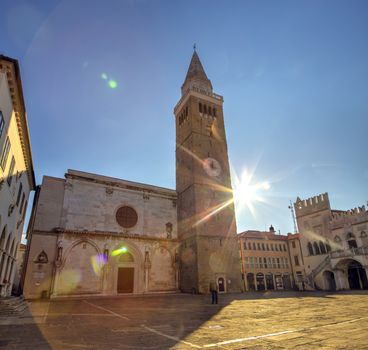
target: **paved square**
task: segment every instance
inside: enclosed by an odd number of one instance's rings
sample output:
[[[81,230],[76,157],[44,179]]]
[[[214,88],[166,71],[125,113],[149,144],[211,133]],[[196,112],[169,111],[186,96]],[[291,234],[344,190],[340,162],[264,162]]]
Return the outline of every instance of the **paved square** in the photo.
[[[344,292],[332,294],[317,292],[268,292],[247,294],[221,295],[219,305],[210,305],[210,296],[192,295],[130,296],[111,298],[97,298],[45,301],[34,301],[30,303],[28,313],[20,317],[6,318],[0,316],[0,349],[197,349],[368,349],[368,292]]]

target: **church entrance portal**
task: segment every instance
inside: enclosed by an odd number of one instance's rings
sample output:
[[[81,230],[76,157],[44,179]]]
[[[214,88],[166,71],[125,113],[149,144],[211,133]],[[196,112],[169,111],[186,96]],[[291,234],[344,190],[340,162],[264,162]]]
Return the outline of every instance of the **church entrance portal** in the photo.
[[[365,271],[360,263],[356,261],[354,261],[348,264],[348,277],[349,285],[350,289],[368,289],[368,285],[366,272]]]
[[[119,267],[118,270],[118,275],[117,292],[120,293],[133,293],[134,285],[134,268],[130,267]]]

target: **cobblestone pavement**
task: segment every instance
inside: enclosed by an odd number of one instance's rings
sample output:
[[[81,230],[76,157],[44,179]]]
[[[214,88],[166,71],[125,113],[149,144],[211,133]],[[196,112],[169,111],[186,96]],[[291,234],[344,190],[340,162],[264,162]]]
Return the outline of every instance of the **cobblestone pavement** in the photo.
[[[210,296],[181,294],[152,296],[128,296],[112,298],[94,298],[69,300],[35,301],[29,303],[29,309],[26,314],[20,317],[5,318],[0,316],[0,349],[176,349],[349,349],[368,349],[368,291],[329,294],[320,292],[275,292],[244,294],[221,295],[219,305],[210,305]]]

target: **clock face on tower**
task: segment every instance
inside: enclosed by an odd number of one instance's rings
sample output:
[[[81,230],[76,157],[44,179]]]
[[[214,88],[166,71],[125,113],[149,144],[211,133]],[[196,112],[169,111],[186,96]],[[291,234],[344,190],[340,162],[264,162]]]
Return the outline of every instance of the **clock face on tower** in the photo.
[[[220,164],[216,159],[212,158],[206,158],[203,162],[203,167],[207,174],[212,177],[218,177],[221,173],[222,169]]]

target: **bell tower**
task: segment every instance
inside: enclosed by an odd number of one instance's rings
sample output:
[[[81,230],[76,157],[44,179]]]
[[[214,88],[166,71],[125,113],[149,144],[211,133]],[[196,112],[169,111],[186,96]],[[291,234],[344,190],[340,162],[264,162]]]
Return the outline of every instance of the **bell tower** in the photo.
[[[176,186],[178,197],[177,209],[178,213],[178,233],[180,241],[180,286],[182,291],[187,292],[195,291],[201,293],[208,293],[210,281],[217,281],[220,291],[227,291],[236,292],[240,291],[241,277],[239,251],[236,234],[236,224],[225,130],[223,112],[223,97],[214,93],[211,82],[205,72],[195,49],[181,90],[182,96],[174,109],[176,121]]]

